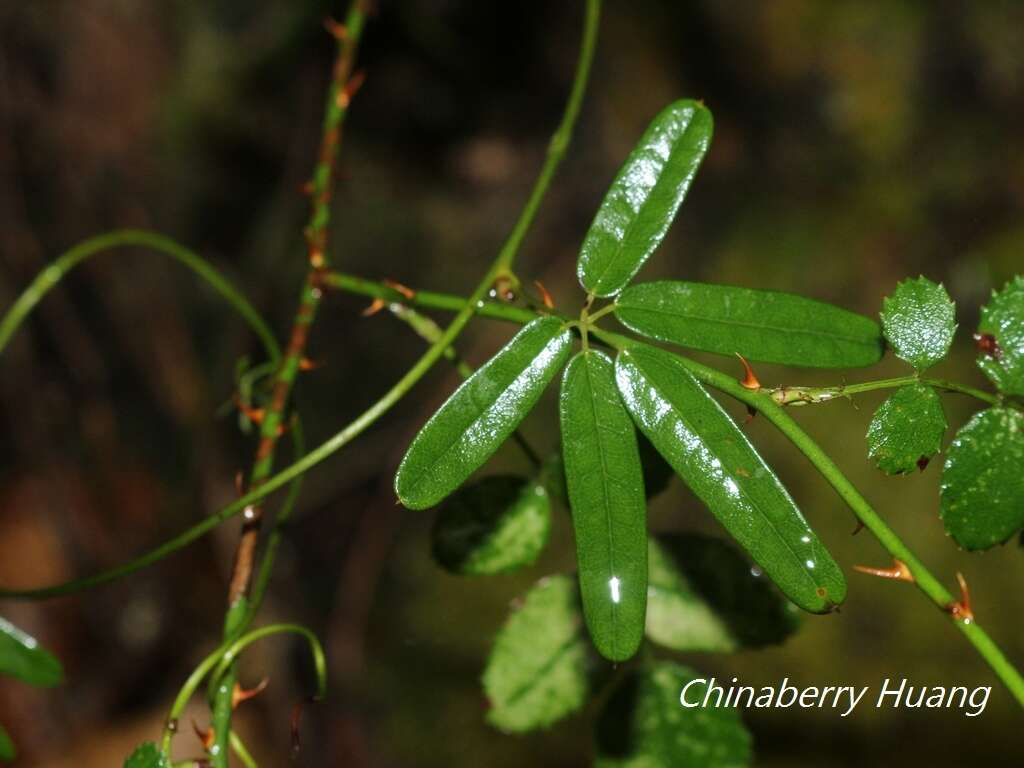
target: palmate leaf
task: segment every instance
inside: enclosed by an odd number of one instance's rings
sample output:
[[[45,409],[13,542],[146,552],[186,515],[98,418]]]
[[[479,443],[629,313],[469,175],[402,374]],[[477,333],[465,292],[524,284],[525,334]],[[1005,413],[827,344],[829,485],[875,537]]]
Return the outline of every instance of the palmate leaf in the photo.
[[[572,337],[561,320],[548,317],[534,320],[520,330],[508,344],[462,384],[425,425],[413,441],[399,466],[395,481],[395,490],[401,503],[412,509],[428,508],[436,504],[461,485],[484,463],[511,434],[535,404],[545,388],[564,363],[569,353]]]
[[[988,304],[982,308],[978,332],[984,340],[991,339],[991,345],[982,345],[982,351],[977,364],[1002,392],[1011,395],[1024,395],[1024,277],[1018,275],[1000,291],[994,293]]]
[[[444,504],[435,521],[432,532],[433,557],[447,570],[460,575],[485,575],[507,572],[533,563],[548,541],[551,526],[550,499],[542,482],[519,477],[503,475],[487,477],[455,492]]]
[[[941,441],[947,427],[947,423],[940,398],[933,388],[919,384],[913,384],[899,389],[884,401],[875,414],[868,428],[867,437],[870,458],[874,459],[879,469],[888,474],[906,474],[918,469],[923,470],[929,459],[941,449]]]
[[[922,276],[916,279],[909,279],[899,283],[893,293],[884,300],[881,318],[885,336],[897,356],[920,370],[930,367],[945,357],[952,342],[956,328],[955,317],[955,306],[942,284],[936,284]]]
[[[578,353],[565,370],[560,397],[561,429],[566,478],[575,534],[580,588],[587,625],[596,648],[605,657],[616,662],[628,659],[636,652],[643,638],[647,593],[646,499],[635,428],[616,391],[614,363],[601,352],[591,350]]]
[[[713,127],[711,114],[699,101],[683,100],[671,104],[654,119],[620,170],[607,193],[582,244],[577,267],[578,277],[584,289],[595,296],[604,297],[615,295],[624,288],[664,238],[710,144]]]
[[[63,671],[59,660],[40,646],[36,640],[0,616],[0,675],[8,675],[34,686],[51,687],[60,684],[63,679]]]
[[[751,763],[751,737],[741,721],[737,708],[731,707],[684,708],[680,703],[680,694],[684,686],[699,676],[692,669],[670,662],[649,662],[625,677],[604,706],[595,728],[596,768],[679,768],[685,766],[698,766],[702,768],[743,768]],[[704,695],[704,684],[696,683],[687,690],[691,701]]]
[[[576,584],[570,576],[558,575],[541,580],[526,596],[522,604],[509,618],[498,634],[483,675],[483,686],[490,705],[486,719],[493,725],[506,732],[523,732],[547,726],[582,707],[591,691],[588,670],[589,646],[585,637]]]
[[[170,764],[166,757],[162,754],[154,744],[150,742],[146,742],[139,746],[125,761],[123,768],[170,768]]]
[[[1024,413],[1007,407],[992,407],[976,414],[958,432],[948,450],[940,488],[940,511],[946,530],[958,545],[969,550],[985,549],[1007,540],[1024,524]]]
[[[702,534],[675,534],[651,538],[649,542],[649,574],[646,634],[652,641],[676,651],[732,652],[744,648],[757,648],[782,642],[798,628],[798,608],[782,597],[762,575],[729,543]]]
[[[678,358],[666,351],[640,344],[619,353],[615,366],[619,391],[634,421],[679,475],[772,580],[798,606],[812,612],[827,612],[844,599],[847,585],[839,568],[804,518],[783,486],[720,405],[701,387]]]
[[[663,281],[629,286],[616,299],[615,316],[630,329],[645,336],[691,348],[729,355],[738,353],[750,360],[807,367],[856,367],[874,364],[881,358],[884,349],[879,326],[871,319],[828,304],[791,294],[720,285],[674,281]]]

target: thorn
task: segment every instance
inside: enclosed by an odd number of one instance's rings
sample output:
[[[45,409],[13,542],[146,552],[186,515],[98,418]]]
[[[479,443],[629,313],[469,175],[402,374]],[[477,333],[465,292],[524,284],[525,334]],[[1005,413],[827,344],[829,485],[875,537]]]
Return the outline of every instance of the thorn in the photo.
[[[497,277],[493,285],[490,295],[493,298],[497,298],[507,303],[515,301],[516,297],[515,289],[517,282],[515,278],[509,274],[502,274]]]
[[[854,569],[865,574],[872,575],[884,578],[899,580],[914,583],[914,578],[907,565],[898,559],[894,558],[894,566],[890,569],[879,569],[856,565],[855,564]]]
[[[369,317],[381,311],[386,306],[386,302],[380,298],[375,298],[369,306],[364,309],[361,313],[363,317]]]
[[[338,89],[335,99],[335,103],[338,109],[346,109],[350,106],[351,101],[362,85],[365,80],[365,73],[362,69],[352,75],[348,82]]]
[[[864,521],[857,519],[855,528],[850,535],[855,536],[861,532],[865,527]]]
[[[920,472],[923,472],[929,464],[930,458],[926,456],[922,456],[917,460],[916,464]]]
[[[410,301],[415,299],[416,293],[413,289],[409,288],[403,284],[394,280],[388,279],[383,279],[383,284],[399,293]]]
[[[324,21],[324,26],[328,33],[340,41],[344,40],[348,38],[348,31],[346,26],[338,22],[331,17],[327,17]]]
[[[264,690],[265,690],[269,682],[269,678],[264,677],[255,688],[246,690],[237,682],[236,682],[232,691],[232,710],[236,709],[243,702],[256,696]]]
[[[744,379],[740,381],[741,386],[749,390],[756,391],[761,389],[760,383],[747,360],[739,353],[735,353],[741,362],[745,370],[745,375]]]
[[[238,470],[234,477],[235,489],[238,496],[240,497],[244,495],[244,474],[242,470]]]
[[[244,414],[247,418],[255,424],[261,424],[265,415],[264,409],[251,407],[242,402],[240,396],[236,394],[234,398],[235,403],[240,412]]]
[[[192,719],[192,723],[195,734],[199,739],[203,747],[208,752],[215,743],[215,734],[212,727],[207,728],[205,731],[199,727],[195,719]]]
[[[534,284],[540,293],[542,301],[545,307],[554,310],[555,305],[549,292],[540,280],[533,280]]]
[[[1002,355],[1002,351],[994,335],[990,333],[974,333],[973,338],[979,351],[997,360],[1001,359]]]
[[[323,361],[314,361],[307,357],[301,357],[298,367],[300,371],[306,372],[318,369],[323,365]]]
[[[325,264],[323,253],[319,248],[310,248],[309,259],[311,267],[315,270],[322,270]]]
[[[753,406],[747,405],[746,407],[747,415],[744,422],[744,425],[750,424],[756,416],[758,412]]]
[[[960,590],[961,596],[961,600],[947,605],[946,609],[952,616],[956,620],[962,621],[967,624],[972,623],[974,619],[969,590],[965,578],[962,573],[958,571],[956,575]]]

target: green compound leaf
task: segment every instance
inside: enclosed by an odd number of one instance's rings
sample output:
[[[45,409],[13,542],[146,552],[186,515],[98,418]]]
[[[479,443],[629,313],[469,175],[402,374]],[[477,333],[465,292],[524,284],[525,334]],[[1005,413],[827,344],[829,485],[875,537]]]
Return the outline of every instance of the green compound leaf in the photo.
[[[686,766],[705,768],[744,768],[752,761],[751,738],[741,720],[737,709],[732,707],[682,707],[680,698],[683,687],[700,676],[695,670],[670,662],[651,662],[630,673],[615,690],[601,712],[595,728],[596,768],[678,768]],[[687,688],[688,700],[704,699],[705,683],[695,683]]]
[[[1024,395],[1024,277],[1018,275],[999,292],[995,293],[987,305],[982,308],[978,332],[984,340],[989,340],[995,344],[991,350],[982,352],[977,364],[1003,393],[1014,395]]]
[[[625,289],[615,300],[615,316],[631,330],[649,337],[691,348],[729,355],[738,353],[750,360],[807,367],[837,368],[866,366],[876,363],[884,353],[880,328],[873,320],[829,304],[787,293],[681,281],[661,281],[636,285]]]
[[[565,370],[560,397],[561,429],[566,478],[575,534],[580,588],[586,623],[598,652],[612,661],[622,661],[634,655],[643,639],[647,593],[646,499],[634,425],[617,394],[613,361],[601,352],[591,350],[578,353]]]
[[[652,538],[649,543],[649,576],[646,633],[651,640],[673,650],[729,653],[744,648],[758,648],[782,642],[799,627],[798,609],[782,597],[738,551],[726,542],[701,534],[677,534]]]
[[[582,245],[577,268],[578,277],[585,290],[598,297],[612,296],[624,288],[664,238],[710,144],[713,127],[712,115],[699,101],[683,100],[671,104],[654,119],[618,173],[599,209]]]
[[[890,475],[911,473],[916,469],[923,470],[929,459],[941,450],[941,441],[947,427],[947,423],[940,398],[933,388],[919,384],[913,384],[899,389],[884,401],[875,414],[868,428],[867,437],[870,458],[874,459],[879,469]]]
[[[498,634],[483,676],[483,686],[490,705],[487,718],[492,725],[505,732],[522,732],[545,727],[582,707],[591,691],[588,670],[588,644],[585,638],[576,585],[570,576],[558,575],[540,581],[527,595],[521,607],[512,614]]]
[[[125,762],[123,768],[170,768],[170,763],[152,742],[146,742],[139,746]]]
[[[0,728],[0,760],[11,761],[16,757],[16,750],[12,741],[7,733],[1,725]]]
[[[948,450],[940,490],[940,511],[946,530],[959,546],[969,550],[985,549],[1005,541],[1024,525],[1024,413],[1005,407],[993,407],[975,414],[967,424],[959,430]]]
[[[956,327],[955,318],[955,305],[942,285],[934,283],[922,276],[916,279],[908,279],[898,284],[892,295],[884,299],[881,317],[884,334],[897,356],[920,370],[930,367],[945,357],[952,342]]]
[[[496,451],[527,415],[569,354],[572,336],[560,320],[548,317],[531,321],[500,351],[461,385],[425,425],[413,441],[399,467],[395,481],[395,489],[401,503],[412,510],[434,506],[457,488]]]
[[[620,352],[616,364],[617,383],[622,399],[638,426],[685,482],[764,571],[794,603],[810,612],[827,612],[844,599],[847,585],[839,568],[802,515],[781,483],[719,404],[709,396],[677,357],[661,349],[639,345]]]
[[[445,502],[435,521],[432,533],[433,554],[436,560],[450,572],[463,575],[486,575],[507,572],[533,563],[547,543],[551,526],[550,501],[546,488],[540,482],[513,476],[492,476],[460,489]]]
[[[50,687],[60,684],[64,678],[61,664],[58,659],[42,648],[34,638],[20,630],[0,616],[0,674],[8,675],[35,686]]]

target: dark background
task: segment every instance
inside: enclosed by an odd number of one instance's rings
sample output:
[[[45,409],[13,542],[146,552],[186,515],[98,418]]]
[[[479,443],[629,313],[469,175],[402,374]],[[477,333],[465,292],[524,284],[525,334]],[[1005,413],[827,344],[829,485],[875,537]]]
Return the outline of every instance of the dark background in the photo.
[[[985,387],[969,338],[988,293],[1024,267],[1024,6],[1011,2],[643,2],[608,2],[592,81],[572,148],[516,266],[524,280],[542,279],[564,312],[578,311],[575,251],[615,170],[654,113],[682,95],[705,99],[717,121],[713,147],[667,240],[642,273],[795,291],[871,315],[899,279],[920,274],[943,281],[957,302],[960,326],[952,354],[934,373]],[[320,21],[345,13],[339,2],[4,1],[0,5],[0,306],[7,306],[47,262],[84,237],[125,225],[156,228],[199,250],[237,282],[282,336],[287,330],[306,263],[301,237],[308,204],[298,191],[314,164],[332,43]],[[254,445],[227,410],[237,358],[260,353],[248,329],[187,272],[153,254],[118,251],[87,262],[46,299],[0,360],[0,583],[37,586],[100,570],[143,551],[233,499],[233,475],[249,464]],[[559,510],[552,544],[535,568],[509,576],[465,581],[441,573],[429,556],[430,513],[406,512],[393,503],[392,472],[415,430],[457,383],[453,371],[441,364],[361,440],[312,471],[261,620],[305,621],[324,638],[331,669],[331,698],[305,712],[303,764],[314,766],[585,766],[590,760],[588,712],[543,733],[511,738],[488,728],[478,676],[510,601],[543,574],[573,567],[571,530]],[[329,259],[347,272],[457,293],[468,293],[493,258],[524,200],[564,100],[577,52],[581,3],[415,0],[381,3],[367,31],[360,61],[368,74],[345,129]],[[985,715],[861,707],[846,720],[831,711],[747,713],[760,766],[1013,765],[1021,760],[1020,710],[945,617],[909,587],[850,573],[850,597],[840,614],[809,618],[786,646],[732,657],[684,657],[701,670],[753,684],[878,685],[889,676],[919,684],[994,685]],[[0,720],[18,740],[25,766],[117,766],[136,741],[157,737],[174,692],[219,636],[237,522],[173,557],[118,584],[43,604],[4,604],[1,611],[52,647],[67,665],[68,685],[51,692],[0,682]],[[950,586],[961,569],[973,588],[976,614],[1014,661],[1024,664],[1024,554],[1016,545],[968,556],[946,539],[936,513],[940,458],[918,476],[886,479],[865,460],[864,431],[881,394],[795,413],[906,540]],[[298,396],[311,447],[331,435],[390,386],[422,351],[422,343],[386,313],[363,320],[361,298],[329,296],[311,340],[311,355],[327,365],[302,379]],[[263,765],[287,763],[291,706],[312,686],[304,649],[286,640],[255,646],[243,664],[248,683],[270,674],[270,690],[240,712],[241,728]],[[885,566],[888,558],[867,532],[852,538],[853,516],[796,451],[756,420],[749,430],[847,571],[857,562]],[[718,528],[678,483],[652,507],[651,528]],[[479,365],[513,329],[481,319],[459,339],[464,357]],[[558,447],[551,392],[523,429],[546,452]],[[844,373],[762,368],[763,383],[840,383]],[[875,370],[850,372],[852,381],[901,374],[907,368],[889,358]],[[961,424],[975,404],[946,396],[951,426]],[[486,470],[523,468],[515,450],[505,450]],[[186,724],[178,754],[198,752]]]

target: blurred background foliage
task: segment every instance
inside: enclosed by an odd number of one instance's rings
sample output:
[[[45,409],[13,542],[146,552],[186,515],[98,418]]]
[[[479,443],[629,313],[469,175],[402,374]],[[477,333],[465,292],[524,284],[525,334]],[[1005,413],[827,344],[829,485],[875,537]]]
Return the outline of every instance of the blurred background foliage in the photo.
[[[521,278],[543,280],[562,309],[575,313],[581,298],[574,276],[575,251],[615,170],[652,116],[671,99],[704,98],[717,119],[713,148],[669,237],[640,277],[681,277],[795,291],[873,315],[899,278],[921,274],[944,282],[959,307],[955,352],[934,372],[983,386],[970,339],[981,302],[1024,264],[1024,6],[1014,2],[613,2],[607,3],[597,61],[575,142],[517,266]],[[201,251],[236,280],[283,335],[306,267],[301,235],[308,205],[299,190],[314,161],[332,45],[320,22],[345,10],[336,2],[7,1],[0,4],[0,304],[7,305],[46,262],[80,239],[116,226],[154,227]],[[112,566],[234,498],[233,475],[250,461],[253,444],[227,410],[236,358],[259,353],[247,329],[186,273],[152,255],[117,252],[92,260],[49,297],[0,362],[0,582],[14,587],[49,583]],[[571,531],[564,513],[541,563],[519,574],[471,581],[446,575],[429,558],[430,513],[407,513],[394,505],[392,471],[413,433],[457,383],[455,372],[442,365],[364,438],[311,473],[263,618],[305,621],[323,637],[331,666],[331,698],[305,711],[303,764],[314,766],[586,766],[590,761],[589,718],[581,715],[547,733],[511,738],[487,728],[478,680],[490,643],[512,600],[544,573],[573,567]],[[572,76],[582,10],[576,3],[380,0],[360,57],[368,76],[346,127],[330,254],[335,266],[356,274],[467,293],[499,247],[528,191]],[[807,618],[799,635],[782,647],[719,658],[690,656],[685,663],[747,684],[878,685],[888,676],[922,684],[995,685],[988,711],[972,720],[950,711],[860,709],[846,720],[831,711],[758,711],[745,714],[762,766],[1008,765],[1021,755],[1020,711],[946,620],[908,587],[850,573],[850,598],[839,614]],[[53,692],[0,682],[0,719],[18,739],[25,766],[109,766],[158,729],[176,687],[219,635],[236,522],[184,552],[121,583],[45,604],[4,604],[3,611],[63,658],[69,684]],[[1024,552],[1011,545],[969,557],[946,539],[937,516],[938,458],[919,476],[885,479],[865,459],[864,431],[880,396],[802,409],[797,415],[904,537],[950,584],[961,569],[973,588],[976,614],[1018,664],[1024,662]],[[326,304],[310,348],[327,365],[303,378],[298,395],[311,446],[331,434],[395,381],[421,350],[421,342],[391,317],[360,318],[361,300],[339,295]],[[268,765],[286,761],[291,705],[312,689],[303,649],[273,642],[255,647],[242,665],[246,681],[270,674],[269,692],[241,709],[240,728]],[[748,429],[843,564],[888,565],[868,533],[853,537],[854,518],[797,453],[757,419]],[[652,507],[651,528],[720,531],[678,481]],[[480,364],[513,329],[477,320],[459,343],[465,358]],[[547,452],[558,447],[551,393],[524,429]],[[762,383],[838,383],[844,375],[762,366]],[[487,472],[523,469],[515,448],[505,448]],[[975,405],[945,397],[954,429]],[[873,372],[849,372],[851,381],[905,370],[890,358]]]

